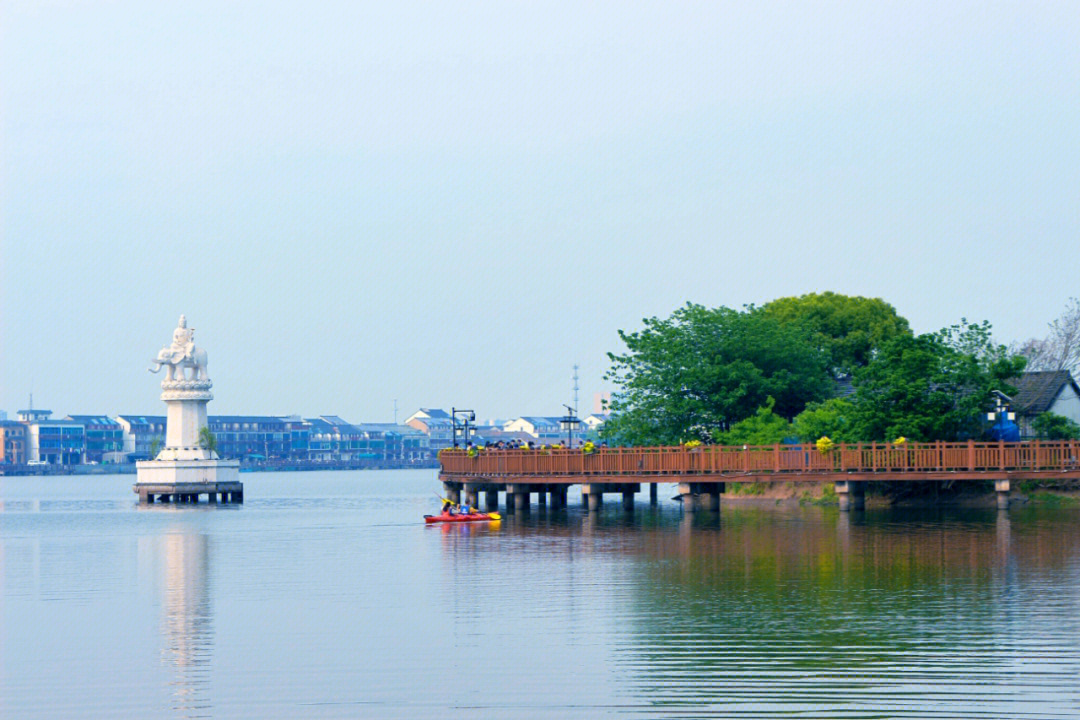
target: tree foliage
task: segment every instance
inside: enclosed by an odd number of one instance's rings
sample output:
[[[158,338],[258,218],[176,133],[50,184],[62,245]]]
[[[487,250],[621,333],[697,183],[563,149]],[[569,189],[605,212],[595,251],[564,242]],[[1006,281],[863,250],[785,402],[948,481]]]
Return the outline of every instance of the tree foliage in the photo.
[[[870,362],[878,350],[887,342],[899,336],[911,334],[908,321],[897,314],[895,308],[879,298],[869,298],[826,292],[777,299],[761,307],[762,312],[787,324],[800,324],[808,330],[811,337],[828,356],[829,368],[836,377],[853,373]]]
[[[216,436],[210,431],[209,427],[203,426],[199,431],[199,442],[200,446],[208,450],[212,453],[217,453],[217,445]]]
[[[674,444],[695,438],[734,444],[768,444],[793,435],[808,443],[826,435],[836,442],[889,441],[901,436],[920,441],[980,438],[986,431],[985,414],[994,402],[990,391],[1016,392],[1006,381],[1022,372],[1026,360],[993,341],[990,324],[962,322],[937,332],[914,337],[905,321],[885,301],[824,293],[777,300],[762,307],[737,310],[688,304],[665,319],[648,318],[640,331],[619,333],[627,351],[609,355],[612,365],[606,377],[618,386],[610,406],[614,415],[602,430],[604,437],[628,444]],[[836,388],[833,377],[853,369],[854,394],[842,399],[830,398]]]
[[[604,426],[604,435],[632,444],[672,444],[693,438],[708,439],[715,432],[725,432],[774,398],[774,412],[784,418],[794,417],[809,402],[825,399],[832,390],[825,353],[811,340],[803,324],[787,323],[754,309],[739,311],[724,307],[713,309],[689,303],[666,319],[648,318],[639,332],[618,332],[627,349],[623,354],[608,353],[612,365],[606,377],[618,386],[610,406],[615,416]]]
[[[991,391],[998,390],[1008,393],[1014,390],[1004,382],[1023,371],[1025,359],[1011,354],[1002,346],[992,344],[989,323],[973,325],[963,322],[939,332],[917,336],[900,336],[885,344],[872,362],[856,374],[852,434],[859,440],[889,440],[899,436],[921,441],[943,440],[953,441],[979,437],[983,434],[985,413],[993,406]]]
[[[775,399],[769,397],[765,406],[760,407],[754,414],[732,425],[731,429],[726,432],[715,432],[714,439],[717,443],[727,445],[767,445],[779,443],[794,435],[792,424],[784,418],[774,413]]]
[[[1038,439],[1049,440],[1061,440],[1080,439],[1080,424],[1066,417],[1049,412],[1045,412],[1037,416],[1032,422],[1032,429],[1036,432]]]
[[[793,420],[793,431],[801,442],[813,442],[824,436],[836,442],[853,442],[859,440],[854,431],[854,405],[849,400],[842,398],[834,398],[818,403],[812,403]]]

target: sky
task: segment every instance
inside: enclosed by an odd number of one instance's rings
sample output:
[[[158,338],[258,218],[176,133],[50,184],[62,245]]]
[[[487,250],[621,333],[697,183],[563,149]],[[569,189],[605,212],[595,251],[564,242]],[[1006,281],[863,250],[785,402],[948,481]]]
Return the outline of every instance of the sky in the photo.
[[[572,399],[573,365],[580,365],[581,410],[589,412],[619,335],[688,302],[732,307],[821,290],[884,298],[921,333],[966,319],[990,321],[1002,343],[1039,335],[1080,290],[1080,16],[1074,3],[915,2],[489,3],[0,0],[0,408],[11,414],[28,403],[63,414],[163,413],[158,381],[146,368],[184,313],[208,356],[215,397],[210,414],[335,414],[361,423],[403,419],[419,407],[470,407],[480,419],[559,414]]]

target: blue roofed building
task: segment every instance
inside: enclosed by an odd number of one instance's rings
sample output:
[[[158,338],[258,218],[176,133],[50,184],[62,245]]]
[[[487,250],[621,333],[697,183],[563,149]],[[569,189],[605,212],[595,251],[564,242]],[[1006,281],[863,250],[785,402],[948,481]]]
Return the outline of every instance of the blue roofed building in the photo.
[[[123,431],[123,451],[128,462],[153,459],[152,452],[156,446],[159,450],[164,447],[166,427],[166,415],[138,415],[124,414],[114,418]]]
[[[118,421],[105,415],[67,415],[66,420],[82,424],[84,428],[85,442],[85,463],[116,462],[121,461],[124,449],[124,429]]]
[[[241,416],[221,415],[207,417],[210,432],[214,434],[217,445],[217,453],[221,458],[236,459],[243,461],[258,461],[270,459],[286,459],[291,457],[292,445],[291,429],[285,419],[279,416]]]

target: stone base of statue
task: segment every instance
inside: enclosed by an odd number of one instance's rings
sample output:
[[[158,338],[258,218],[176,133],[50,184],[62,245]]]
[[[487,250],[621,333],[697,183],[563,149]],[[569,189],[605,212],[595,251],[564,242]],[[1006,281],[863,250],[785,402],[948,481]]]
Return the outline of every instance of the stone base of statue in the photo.
[[[221,460],[212,450],[205,447],[200,437],[201,429],[208,427],[206,405],[213,397],[210,391],[212,384],[209,379],[186,379],[181,372],[180,378],[163,380],[161,399],[167,403],[167,413],[165,447],[154,460],[136,462],[137,482],[133,488],[142,502],[198,502],[201,495],[207,495],[210,502],[243,502],[243,486],[239,479],[239,460]]]

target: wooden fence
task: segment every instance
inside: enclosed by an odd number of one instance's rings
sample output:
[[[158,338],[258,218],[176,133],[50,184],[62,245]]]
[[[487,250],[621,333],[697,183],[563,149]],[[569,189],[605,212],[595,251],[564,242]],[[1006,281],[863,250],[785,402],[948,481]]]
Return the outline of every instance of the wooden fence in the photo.
[[[600,448],[588,455],[577,449],[507,450],[475,448],[472,456],[466,450],[443,450],[438,454],[443,479],[598,476],[636,478],[712,476],[785,476],[851,474],[896,475],[915,480],[922,474],[928,479],[947,472],[989,476],[1021,472],[1060,472],[1080,476],[1080,441],[1004,443],[966,442],[836,444],[829,452],[820,452],[814,444],[753,446],[733,446]]]

